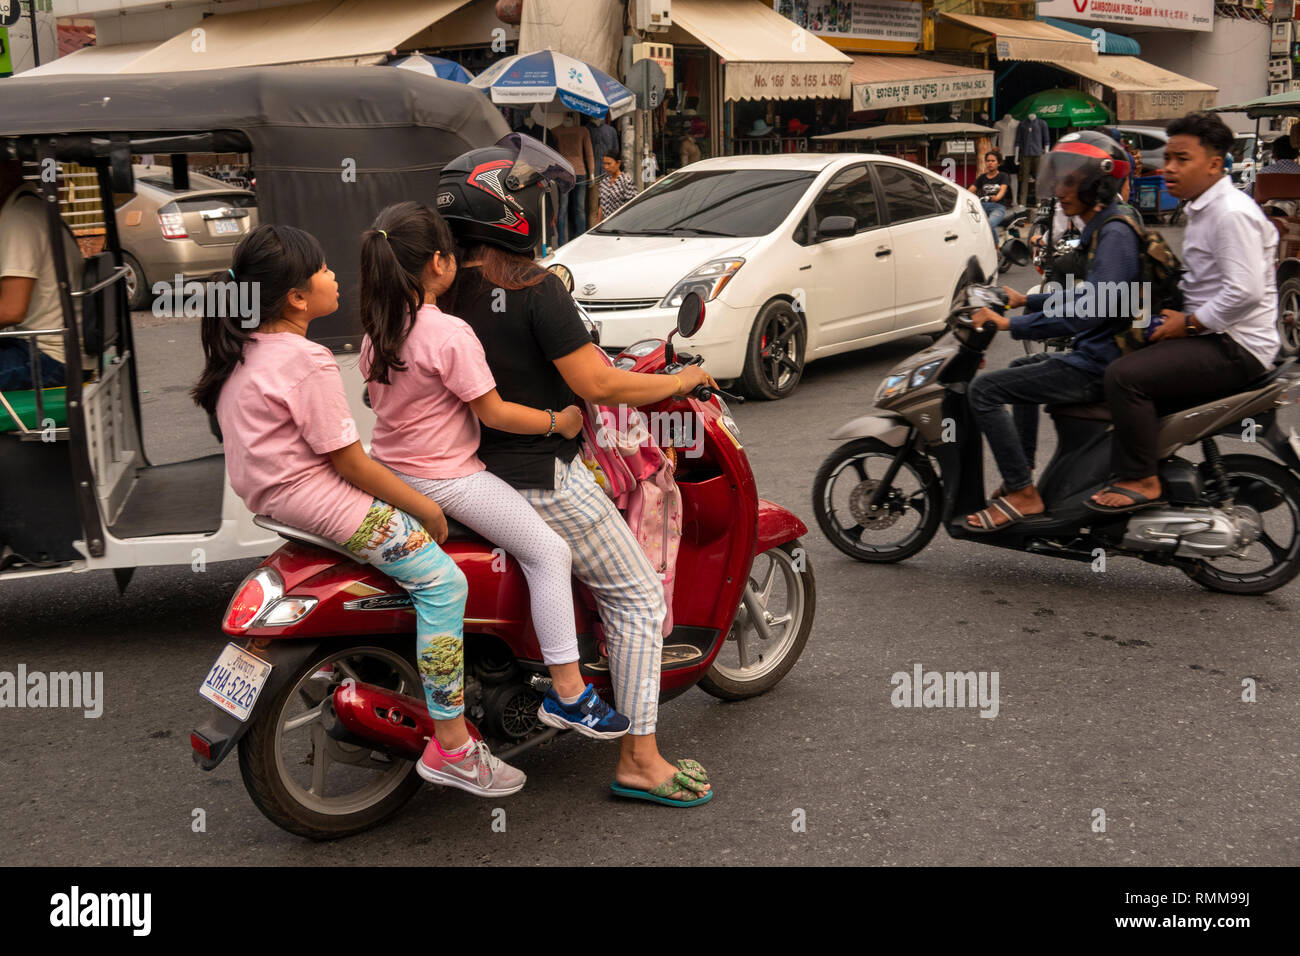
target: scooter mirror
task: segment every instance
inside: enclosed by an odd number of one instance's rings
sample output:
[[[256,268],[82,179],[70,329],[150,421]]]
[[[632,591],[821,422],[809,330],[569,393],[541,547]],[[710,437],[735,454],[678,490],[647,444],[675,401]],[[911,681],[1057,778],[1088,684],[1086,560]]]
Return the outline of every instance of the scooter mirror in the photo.
[[[679,307],[677,318],[677,328],[678,334],[685,338],[689,338],[698,332],[702,326],[705,314],[705,304],[699,293],[691,292],[685,295]]]
[[[1021,266],[1029,264],[1032,259],[1032,252],[1024,241],[1017,238],[1010,238],[1002,244],[1001,251],[1005,258],[1016,265]]]
[[[575,287],[575,281],[570,270],[562,264],[558,263],[554,263],[548,267],[548,270],[558,276],[565,285],[568,292],[572,294]]]

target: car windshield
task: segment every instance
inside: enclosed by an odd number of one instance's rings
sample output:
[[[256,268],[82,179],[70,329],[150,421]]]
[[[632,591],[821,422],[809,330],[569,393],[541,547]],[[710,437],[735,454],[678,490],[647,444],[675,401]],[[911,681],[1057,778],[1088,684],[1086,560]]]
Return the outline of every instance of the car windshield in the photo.
[[[746,169],[679,171],[668,176],[592,231],[608,235],[647,235],[748,237],[765,235],[775,229],[788,215],[814,178],[810,171]]]

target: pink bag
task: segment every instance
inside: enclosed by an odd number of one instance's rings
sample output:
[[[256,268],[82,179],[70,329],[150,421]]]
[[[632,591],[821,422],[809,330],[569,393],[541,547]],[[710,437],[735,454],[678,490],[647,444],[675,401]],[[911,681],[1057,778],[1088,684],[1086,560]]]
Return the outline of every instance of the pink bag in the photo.
[[[623,411],[623,419],[611,408],[584,403],[583,439],[580,454],[600,486],[623,514],[640,546],[660,577],[668,610],[662,631],[666,637],[672,630],[672,606],[676,565],[682,533],[682,498],[674,480],[672,462],[655,443],[642,413],[635,409]]]

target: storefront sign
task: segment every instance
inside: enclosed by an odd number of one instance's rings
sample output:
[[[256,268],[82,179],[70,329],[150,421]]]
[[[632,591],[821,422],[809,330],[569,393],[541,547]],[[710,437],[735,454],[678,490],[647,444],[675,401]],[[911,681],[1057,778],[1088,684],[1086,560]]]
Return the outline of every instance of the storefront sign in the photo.
[[[819,37],[920,44],[922,36],[922,5],[918,0],[797,0],[772,0],[774,9],[797,25]]]
[[[846,99],[850,97],[849,64],[841,66],[828,64],[789,62],[785,63],[762,63],[737,62],[725,64],[725,99],[730,100],[759,99],[790,99],[813,98]]]
[[[1039,17],[1051,16],[1074,20],[1161,27],[1182,30],[1209,31],[1213,30],[1214,0],[1038,0],[1037,13]]]
[[[986,99],[992,97],[994,92],[993,72],[984,72],[976,74],[909,80],[885,81],[853,85],[853,110],[858,111],[917,105],[936,102],[950,102],[974,99]]]
[[[1217,91],[1116,91],[1116,110],[1119,122],[1134,122],[1166,119],[1213,108],[1216,104]]]

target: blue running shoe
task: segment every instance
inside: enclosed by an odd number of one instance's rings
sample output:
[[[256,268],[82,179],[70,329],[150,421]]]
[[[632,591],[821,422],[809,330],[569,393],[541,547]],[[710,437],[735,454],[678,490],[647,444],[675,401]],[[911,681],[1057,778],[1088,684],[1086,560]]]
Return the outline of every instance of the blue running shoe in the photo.
[[[590,738],[605,740],[615,739],[627,733],[630,728],[630,721],[603,701],[591,685],[587,685],[582,697],[572,705],[563,703],[553,689],[548,690],[538,710],[538,717],[541,722],[549,726],[561,729],[570,729]]]

